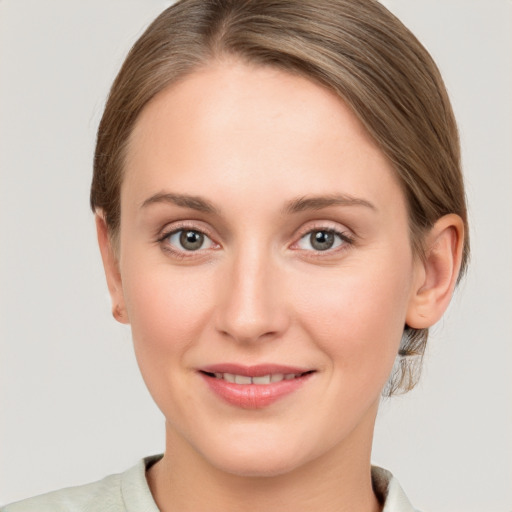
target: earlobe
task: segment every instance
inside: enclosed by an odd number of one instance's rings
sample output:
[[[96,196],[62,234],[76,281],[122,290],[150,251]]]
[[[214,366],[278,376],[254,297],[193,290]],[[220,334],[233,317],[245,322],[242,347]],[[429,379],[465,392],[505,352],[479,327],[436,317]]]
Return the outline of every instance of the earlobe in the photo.
[[[102,213],[96,213],[95,218],[98,242],[103,263],[108,288],[112,303],[112,314],[115,319],[121,323],[128,324],[129,320],[126,311],[121,276],[119,269],[119,265],[118,258],[114,249],[111,238],[109,235],[107,226]]]
[[[426,237],[425,244],[425,257],[417,264],[420,266],[407,313],[406,322],[412,328],[421,329],[430,327],[440,319],[447,308],[452,296],[460,269],[464,236],[464,225],[462,219],[457,214],[450,214],[442,217],[436,222]]]

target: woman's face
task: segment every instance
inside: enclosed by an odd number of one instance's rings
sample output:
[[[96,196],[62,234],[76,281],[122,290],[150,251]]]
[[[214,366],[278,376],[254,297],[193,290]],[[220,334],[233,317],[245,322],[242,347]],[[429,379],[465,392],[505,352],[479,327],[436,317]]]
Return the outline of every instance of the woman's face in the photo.
[[[334,94],[305,79],[277,70],[224,61],[195,73],[161,93],[143,110],[131,137],[121,195],[120,259],[117,299],[132,327],[136,356],[148,388],[167,420],[167,437],[175,447],[227,472],[248,475],[271,475],[290,471],[324,457],[346,457],[349,453],[369,454],[374,421],[381,390],[391,371],[420,271],[411,249],[405,199],[390,165],[351,112]]]

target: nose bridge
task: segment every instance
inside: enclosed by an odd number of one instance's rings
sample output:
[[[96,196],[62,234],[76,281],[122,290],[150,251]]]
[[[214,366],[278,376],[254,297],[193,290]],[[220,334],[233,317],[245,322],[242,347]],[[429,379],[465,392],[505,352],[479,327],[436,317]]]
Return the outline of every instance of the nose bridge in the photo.
[[[287,325],[287,319],[283,290],[280,273],[269,249],[257,243],[252,243],[235,253],[226,270],[227,278],[223,284],[224,290],[222,298],[217,306],[217,329],[223,333],[238,341],[250,342],[278,335],[283,332]]]

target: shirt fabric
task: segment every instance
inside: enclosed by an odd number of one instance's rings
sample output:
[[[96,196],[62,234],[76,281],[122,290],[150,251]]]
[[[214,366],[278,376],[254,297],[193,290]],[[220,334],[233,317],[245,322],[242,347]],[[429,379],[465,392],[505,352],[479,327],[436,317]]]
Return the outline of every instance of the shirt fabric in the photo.
[[[146,479],[146,469],[160,459],[163,455],[155,455],[141,460],[138,464],[123,473],[111,475],[97,482],[63,489],[20,501],[1,508],[0,512],[159,512]],[[389,471],[372,465],[372,481],[374,490],[379,499],[384,506],[383,512],[417,512],[412,506],[398,482]]]

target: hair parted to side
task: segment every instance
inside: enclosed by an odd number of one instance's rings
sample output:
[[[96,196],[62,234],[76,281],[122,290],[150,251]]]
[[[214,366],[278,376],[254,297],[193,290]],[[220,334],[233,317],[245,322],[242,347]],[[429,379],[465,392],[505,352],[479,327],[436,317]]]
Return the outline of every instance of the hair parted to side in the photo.
[[[91,191],[91,208],[104,216],[111,238],[116,246],[120,225],[120,194],[126,150],[133,127],[144,106],[163,89],[217,59],[229,56],[258,65],[273,66],[308,78],[336,92],[353,111],[393,165],[407,200],[412,247],[417,255],[423,256],[423,236],[442,215],[457,213],[464,221],[465,237],[460,277],[465,271],[469,254],[467,215],[457,127],[448,96],[438,69],[427,51],[403,24],[376,0],[180,0],[157,17],[131,49],[112,87],[98,131]],[[392,377],[385,390],[387,395],[410,390],[416,384],[429,330],[406,328]]]

